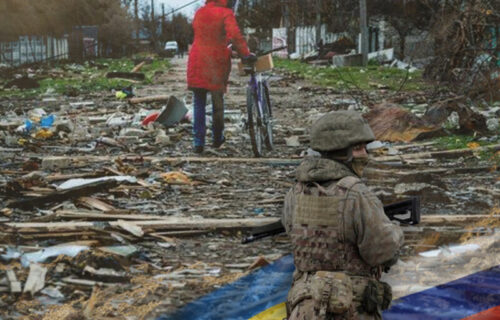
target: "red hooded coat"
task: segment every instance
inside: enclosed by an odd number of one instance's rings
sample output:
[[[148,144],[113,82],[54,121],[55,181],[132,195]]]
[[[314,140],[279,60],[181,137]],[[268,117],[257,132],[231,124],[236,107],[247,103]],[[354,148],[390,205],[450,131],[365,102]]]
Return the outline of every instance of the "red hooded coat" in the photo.
[[[230,39],[235,50],[243,57],[250,54],[248,47],[241,33],[232,10],[227,7],[227,0],[207,0],[205,5],[196,12],[193,23],[194,35],[194,41],[189,55],[187,77],[188,87],[206,89],[210,91],[226,91],[229,76],[231,69],[231,51],[228,47]]]

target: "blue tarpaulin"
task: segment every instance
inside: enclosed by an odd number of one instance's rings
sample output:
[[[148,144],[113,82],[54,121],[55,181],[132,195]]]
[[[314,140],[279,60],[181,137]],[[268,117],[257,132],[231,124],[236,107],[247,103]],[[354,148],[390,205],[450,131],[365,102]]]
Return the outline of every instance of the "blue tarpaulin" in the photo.
[[[481,271],[444,284],[394,300],[391,308],[383,313],[383,318],[390,320],[453,320],[500,319],[500,265],[487,270]],[[247,320],[286,301],[286,297],[292,281],[292,276],[294,268],[292,255],[283,258],[228,285],[189,304],[174,314],[161,316],[158,320]],[[485,316],[475,316],[487,310],[491,311]],[[259,319],[271,319],[260,316]],[[279,308],[285,308],[282,304]]]

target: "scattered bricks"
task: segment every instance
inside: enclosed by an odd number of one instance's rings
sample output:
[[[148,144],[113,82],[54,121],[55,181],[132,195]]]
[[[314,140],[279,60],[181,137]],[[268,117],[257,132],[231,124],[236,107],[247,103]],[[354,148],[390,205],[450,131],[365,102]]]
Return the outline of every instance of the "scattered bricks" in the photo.
[[[68,167],[72,165],[72,161],[70,157],[47,157],[42,160],[42,169],[45,170],[55,170]]]

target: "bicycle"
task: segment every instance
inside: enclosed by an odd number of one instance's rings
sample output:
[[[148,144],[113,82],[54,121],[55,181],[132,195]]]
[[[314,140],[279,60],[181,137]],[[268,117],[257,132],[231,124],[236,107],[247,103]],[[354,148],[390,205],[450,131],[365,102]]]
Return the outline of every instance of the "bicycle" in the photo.
[[[273,150],[273,134],[272,129],[273,121],[272,108],[267,80],[263,78],[262,73],[256,71],[255,65],[258,59],[254,59],[254,61],[247,61],[244,65],[245,74],[250,75],[250,79],[247,88],[247,125],[249,132],[253,152],[256,158],[263,156],[262,147],[263,140],[269,152]],[[287,47],[282,47],[268,51],[260,55],[261,57],[276,51],[284,50]]]

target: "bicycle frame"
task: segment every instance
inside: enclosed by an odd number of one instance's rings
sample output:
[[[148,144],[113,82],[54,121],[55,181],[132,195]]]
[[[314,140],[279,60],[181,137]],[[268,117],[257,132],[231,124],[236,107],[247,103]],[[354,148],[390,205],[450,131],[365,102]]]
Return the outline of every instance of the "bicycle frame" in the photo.
[[[265,80],[262,80],[262,75],[259,73],[253,72],[249,75],[251,75],[249,82],[249,85],[256,96],[257,98],[257,105],[259,116],[262,117],[263,112],[262,105],[263,101],[262,82]]]

